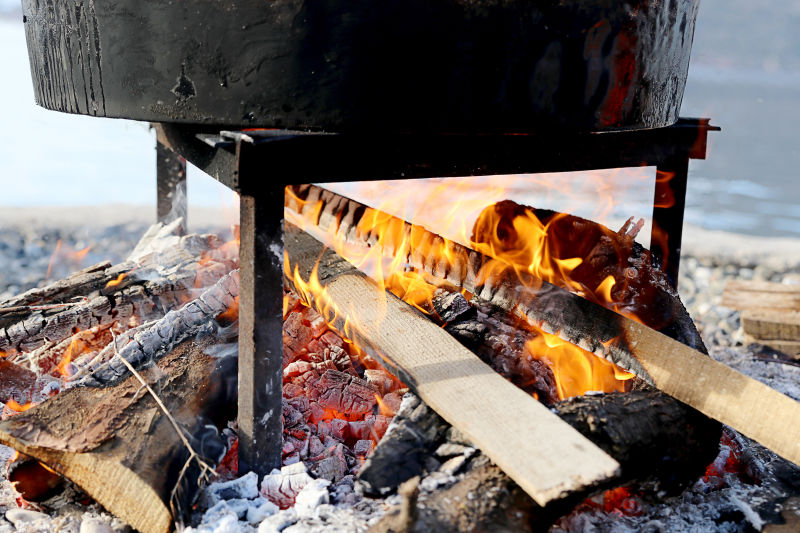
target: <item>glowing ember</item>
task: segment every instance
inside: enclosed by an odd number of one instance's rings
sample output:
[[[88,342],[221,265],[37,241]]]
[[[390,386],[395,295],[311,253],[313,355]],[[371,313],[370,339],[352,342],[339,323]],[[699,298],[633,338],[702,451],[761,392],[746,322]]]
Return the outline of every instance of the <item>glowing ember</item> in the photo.
[[[105,286],[106,289],[115,287],[117,286],[126,278],[128,274],[124,272],[119,274],[116,278],[108,282]]]

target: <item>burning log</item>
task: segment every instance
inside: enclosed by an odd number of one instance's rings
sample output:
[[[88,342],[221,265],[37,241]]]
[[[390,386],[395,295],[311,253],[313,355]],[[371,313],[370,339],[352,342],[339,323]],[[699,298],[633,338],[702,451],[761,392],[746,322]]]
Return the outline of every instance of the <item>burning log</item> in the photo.
[[[458,455],[473,445],[412,394],[408,395],[386,435],[359,473],[359,482],[367,493],[385,495],[415,476],[429,476],[432,471],[447,472],[452,467],[432,459],[453,453],[466,464],[459,468],[463,471],[442,488],[418,496],[420,505],[415,501],[406,501],[405,528],[398,528],[397,517],[390,513],[372,531],[402,530],[417,531],[480,531],[498,529],[512,531],[544,530],[558,518],[588,496],[587,492],[574,493],[565,499],[541,509],[500,469],[479,453],[464,460]],[[660,490],[671,491],[697,479],[718,451],[719,434],[702,424],[702,414],[656,391],[635,391],[631,393],[576,397],[556,404],[553,409],[557,415],[621,462],[622,474],[607,487],[655,478]]]
[[[199,466],[194,462],[184,471],[190,452],[165,413],[134,375],[108,387],[76,387],[63,392],[48,401],[0,423],[0,442],[44,463],[60,474],[72,480],[106,508],[142,532],[167,532],[172,528],[173,518],[169,508],[174,507],[177,516],[186,510],[198,488]],[[182,428],[189,443],[206,462],[213,465],[221,458],[224,447],[216,430],[208,428],[226,422],[225,415],[235,410],[235,360],[231,358],[218,359],[205,353],[210,344],[190,342],[182,344],[141,374],[156,390],[166,409]]]
[[[295,277],[291,280],[298,292],[309,298],[326,319],[340,327],[346,324],[344,334],[356,342],[368,353],[378,358],[445,418],[464,432],[529,494],[542,505],[567,493],[608,479],[616,475],[618,464],[524,392],[511,385],[434,324],[391,296],[387,295],[347,262],[330,250],[324,252],[322,244],[287,223],[285,241],[289,271],[295,271]],[[310,283],[321,283],[322,292],[312,295],[303,289]],[[320,279],[311,280],[311,271],[321,273]],[[528,446],[536,445],[538,453],[528,453]]]
[[[610,361],[635,374],[648,383],[705,414],[738,430],[788,459],[800,465],[800,427],[787,429],[785,420],[800,418],[800,403],[639,322],[635,311],[641,307],[663,311],[653,314],[653,325],[665,333],[679,321],[682,308],[662,310],[658,292],[650,294],[610,274],[597,287],[585,286],[579,276],[573,278],[558,271],[566,265],[574,272],[577,268],[568,258],[555,261],[556,271],[534,271],[529,264],[511,262],[501,256],[492,257],[447,240],[426,230],[319,188],[303,186],[292,189],[286,204],[299,222],[340,237],[349,245],[362,248],[370,246],[467,291],[520,317],[532,325]],[[609,236],[597,257],[608,256],[616,245],[634,246],[627,227],[614,238]],[[631,256],[632,265],[621,270],[623,277],[635,280],[649,262]],[[484,250],[489,253],[507,239],[502,233]],[[363,221],[378,216],[386,220],[379,228]],[[488,226],[503,229],[502,217]],[[547,235],[546,227],[538,220],[538,229]],[[479,249],[481,243],[471,242]]]
[[[108,509],[142,531],[166,531],[187,511],[202,479],[225,451],[217,430],[229,421],[236,404],[236,362],[215,344],[231,341],[236,329],[225,327],[234,319],[238,290],[236,256],[215,236],[177,236],[178,223],[152,226],[128,260],[114,267],[104,264],[8,301],[14,310],[0,314],[5,326],[0,342],[8,352],[2,373],[17,377],[2,384],[4,395],[22,386],[25,398],[39,404],[15,414],[0,424],[0,441],[30,458],[17,460],[9,472],[23,497],[41,498],[57,485],[58,473],[70,479]],[[82,295],[78,302],[58,301]],[[20,367],[28,364],[34,372]]]

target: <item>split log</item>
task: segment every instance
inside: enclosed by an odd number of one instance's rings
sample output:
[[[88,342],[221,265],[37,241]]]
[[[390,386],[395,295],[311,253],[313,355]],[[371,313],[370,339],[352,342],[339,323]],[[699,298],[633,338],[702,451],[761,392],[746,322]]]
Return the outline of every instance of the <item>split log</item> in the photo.
[[[179,515],[187,511],[198,488],[199,469],[195,463],[179,478],[189,454],[175,428],[135,376],[130,376],[110,387],[75,387],[0,424],[0,442],[40,461],[71,480],[107,509],[144,533],[166,533],[173,527],[171,504]],[[194,450],[213,466],[220,458],[224,449],[222,440],[210,426],[222,426],[236,407],[236,358],[218,359],[204,353],[210,344],[189,341],[182,344],[141,374],[151,385],[184,432]]]
[[[739,310],[752,309],[779,310],[795,311],[800,308],[800,285],[791,285],[762,281],[747,281],[731,280],[725,287],[721,304],[726,307]]]
[[[741,311],[741,321],[744,332],[758,339],[795,342],[800,341],[800,313],[796,310],[786,310],[746,309]]]
[[[612,478],[617,474],[618,464],[579,433],[562,422],[545,407],[498,375],[446,333],[409,306],[382,291],[370,280],[332,251],[324,251],[322,244],[290,224],[286,224],[285,245],[290,272],[297,270],[303,282],[307,283],[318,262],[324,294],[312,295],[304,294],[298,280],[294,280],[295,288],[310,300],[326,319],[340,328],[347,325],[343,333],[371,355],[381,359],[386,367],[414,390],[443,417],[466,434],[535,500],[542,505],[567,493]],[[536,453],[531,453],[531,446],[536,446]]]
[[[231,308],[239,294],[239,281],[238,270],[234,270],[222,278],[198,297],[180,308],[169,312],[150,326],[127,336],[128,342],[123,344],[113,343],[105,348],[96,358],[101,364],[87,368],[88,375],[79,382],[84,385],[97,386],[112,384],[129,373],[127,365],[121,359],[136,368],[156,360],[187,339],[197,337],[201,332],[215,333],[216,329],[214,319]]]

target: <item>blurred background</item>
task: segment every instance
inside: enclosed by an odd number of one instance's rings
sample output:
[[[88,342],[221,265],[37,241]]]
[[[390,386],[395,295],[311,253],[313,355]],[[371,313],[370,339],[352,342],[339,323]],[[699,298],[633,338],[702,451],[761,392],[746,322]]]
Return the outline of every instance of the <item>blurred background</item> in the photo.
[[[694,41],[689,78],[683,103],[682,116],[707,116],[724,131],[711,134],[708,160],[691,162],[686,222],[697,227],[758,235],[800,237],[800,185],[797,181],[800,164],[800,136],[796,130],[800,113],[800,0],[702,0]],[[0,45],[5,82],[0,87],[0,103],[4,129],[0,146],[0,207],[28,210],[34,216],[34,207],[126,204],[149,217],[155,208],[155,181],[154,136],[147,124],[130,121],[73,116],[41,109],[34,105],[19,0],[0,0]],[[602,206],[610,224],[631,215],[648,217],[652,198],[652,171],[639,170],[604,174],[602,182],[626,193],[621,194],[610,211]],[[544,207],[572,210],[575,214],[590,216],[601,210],[595,206],[575,205],[575,197],[583,193],[591,203],[598,176],[580,175],[559,177],[560,187],[575,191],[567,202],[550,188],[536,189],[548,180],[536,179],[514,183],[524,194],[522,200]],[[234,207],[236,197],[194,168],[189,171],[190,207]]]

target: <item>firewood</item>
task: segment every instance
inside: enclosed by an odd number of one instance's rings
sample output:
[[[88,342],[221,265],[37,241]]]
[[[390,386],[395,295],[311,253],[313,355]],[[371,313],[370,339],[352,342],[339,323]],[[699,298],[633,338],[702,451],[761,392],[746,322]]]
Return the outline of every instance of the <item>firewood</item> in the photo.
[[[800,364],[800,341],[795,341],[778,339],[760,338],[750,335],[745,335],[745,342],[748,344],[756,344],[766,346],[783,354],[786,354],[787,360],[796,364]]]
[[[756,309],[797,311],[800,307],[800,285],[791,285],[762,281],[749,281],[731,280],[726,286],[723,292],[722,305],[736,310]]]
[[[207,289],[197,298],[177,309],[170,311],[160,319],[130,337],[130,341],[123,345],[113,343],[104,349],[97,357],[101,362],[98,366],[86,369],[89,375],[81,380],[81,383],[95,386],[111,384],[128,374],[128,367],[120,360],[123,359],[135,367],[154,361],[187,339],[196,337],[202,331],[214,332],[214,319],[232,307],[238,295],[239,283],[238,270],[234,270]],[[82,372],[75,377],[83,376]]]
[[[187,511],[197,490],[198,469],[192,467],[180,481],[177,477],[189,454],[176,431],[155,401],[134,376],[130,375],[114,385],[103,387],[74,387],[41,404],[0,423],[0,442],[36,459],[72,481],[106,508],[143,533],[165,533],[171,529],[174,520],[169,506],[174,503],[179,513]],[[231,358],[218,359],[206,354],[209,344],[190,341],[183,343],[142,373],[152,385],[174,418],[184,427],[191,444],[210,464],[215,464],[224,450],[221,438],[208,425],[221,425],[236,407],[235,360]],[[177,483],[181,487],[174,502],[169,500]]]
[[[621,462],[621,475],[603,488],[652,479],[658,480],[659,489],[674,493],[697,479],[718,452],[719,434],[702,425],[702,415],[656,391],[576,397],[558,403],[553,407],[556,414]],[[466,461],[465,472],[457,474],[455,481],[442,488],[429,492],[412,508],[413,520],[407,525],[409,531],[543,531],[578,502],[586,498],[591,491],[573,493],[566,499],[541,508],[520,489],[504,472],[479,454]],[[449,427],[437,414],[411,395],[407,395],[398,417],[359,474],[359,482],[365,491],[384,495],[393,491],[403,482],[416,476],[429,475],[431,469],[425,467],[433,453],[452,443]],[[372,531],[385,531],[396,523],[391,512]]]
[[[453,267],[442,268],[443,260],[433,260],[425,255],[424,247],[413,248],[405,259],[412,265],[439,278],[445,279],[493,304],[516,314],[538,328],[605,358],[638,376],[646,382],[718,421],[727,424],[789,460],[800,465],[800,426],[786,426],[785,420],[800,419],[800,403],[665,335],[684,322],[680,318],[685,309],[673,307],[668,299],[664,304],[656,293],[642,301],[656,311],[660,332],[538,278],[525,271],[511,271],[507,269],[488,279],[478,278],[480,267],[492,259],[394,217],[389,217],[396,221],[396,226],[385,242],[378,243],[376,235],[371,243],[389,253],[409,236],[413,242],[444,241],[449,256],[461,258]],[[318,188],[293,188],[287,199],[288,213],[306,211],[306,220],[324,230],[347,239],[352,243],[364,245],[364,235],[359,235],[357,223],[365,211],[365,207]],[[643,305],[633,298],[630,309],[636,310]]]
[[[782,341],[800,341],[800,312],[796,310],[750,309],[741,311],[741,321],[744,332],[758,339]]]
[[[448,421],[463,431],[534,499],[542,505],[571,491],[606,480],[616,475],[618,464],[577,432],[562,422],[545,407],[498,375],[446,333],[409,306],[378,289],[374,283],[331,250],[323,251],[322,244],[290,224],[286,224],[285,244],[290,272],[296,269],[305,283],[319,261],[324,300],[312,298],[315,307],[338,327],[348,326],[343,332],[371,355],[382,359],[389,370],[397,375]]]
[[[800,286],[777,283],[749,281],[731,281],[726,286],[723,293],[722,305],[741,311],[742,328],[750,341],[765,345],[793,356],[800,355],[800,303]]]
[[[49,342],[59,342],[79,331],[116,322],[125,323],[133,317],[141,321],[158,318],[189,300],[199,275],[212,265],[201,265],[198,257],[186,249],[178,247],[146,256],[140,264],[125,263],[111,268],[108,272],[119,272],[124,278],[114,277],[100,289],[86,293],[90,297],[78,305],[40,309],[35,307],[24,317],[20,317],[4,327],[4,334],[0,336],[0,350],[30,352]],[[223,264],[223,271],[229,271],[231,266]],[[107,284],[120,279],[116,286]]]

